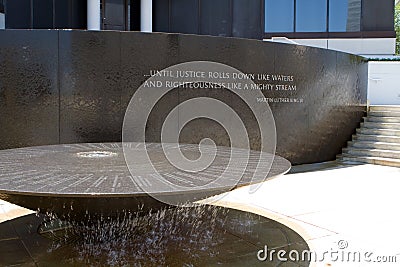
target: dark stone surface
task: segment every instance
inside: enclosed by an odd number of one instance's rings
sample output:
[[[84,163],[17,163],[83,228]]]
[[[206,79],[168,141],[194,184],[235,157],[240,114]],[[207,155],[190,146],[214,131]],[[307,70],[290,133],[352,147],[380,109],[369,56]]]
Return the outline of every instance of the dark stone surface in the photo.
[[[291,166],[288,161],[280,157],[271,158],[269,154],[251,151],[249,161],[242,149],[232,149],[225,147],[218,147],[215,159],[209,167],[194,174],[174,167],[166,158],[160,144],[147,143],[146,147],[137,143],[123,143],[131,157],[136,158],[137,165],[130,172],[126,164],[122,144],[118,143],[90,143],[31,147],[0,151],[0,198],[27,208],[44,212],[51,212],[61,216],[76,216],[81,217],[89,213],[93,216],[100,215],[113,215],[125,211],[145,211],[159,208],[167,205],[152,198],[157,195],[176,198],[180,203],[198,200],[224,192],[237,187],[254,183],[253,176],[259,161],[273,163],[266,179],[270,179],[288,172]],[[190,158],[197,158],[199,151],[197,145],[184,145],[180,148]],[[231,152],[240,155],[240,162],[248,162],[248,165],[228,167]],[[169,190],[164,187],[160,189],[156,186],[158,180],[167,181],[172,184],[180,186],[186,189]],[[153,165],[146,164],[138,154],[148,153]],[[229,173],[229,180],[222,178],[224,172]]]
[[[121,52],[122,56],[121,61],[122,112],[124,113],[132,97],[141,84],[149,78],[144,75],[148,75],[150,70],[157,69],[161,70],[175,64],[179,63],[179,57],[178,53],[179,39],[177,34],[156,34],[142,33],[132,34],[129,32],[121,32]],[[156,106],[146,127],[150,129],[147,133],[148,140],[152,142],[160,142],[160,137],[161,125],[171,109],[179,104],[179,99],[178,89],[166,95]],[[157,49],[149,49],[149,44],[157,44]],[[122,121],[119,130],[121,136],[122,126]]]
[[[35,31],[17,31],[1,30],[0,35],[0,136],[0,149],[33,145],[55,144],[59,143],[59,98],[58,75],[58,33],[54,31],[39,30]]]
[[[288,158],[295,164],[304,162],[305,157],[310,157],[330,159],[334,159],[349,136],[341,136],[342,144],[335,138],[336,134],[350,128],[353,133],[356,125],[346,126],[352,121],[359,122],[362,114],[362,108],[356,116],[349,114],[345,103],[350,103],[357,99],[349,99],[347,95],[357,91],[357,87],[349,86],[342,87],[343,77],[336,75],[336,58],[337,52],[326,50],[311,48],[303,46],[282,45],[275,52],[275,61],[280,63],[275,65],[275,73],[289,73],[295,76],[297,81],[297,96],[304,98],[304,103],[287,104],[275,103],[270,104],[274,114],[277,130],[277,153]],[[337,121],[347,121],[341,128],[337,127]],[[286,131],[287,134],[278,134]],[[339,98],[344,95],[344,99]]]
[[[268,98],[285,97],[304,98],[304,103],[270,103],[276,121],[277,133],[277,153],[295,164],[319,162],[334,159],[356,128],[366,110],[367,82],[367,63],[363,58],[343,53],[315,48],[242,39],[174,34],[122,32],[52,31],[0,31],[1,76],[0,81],[0,108],[2,112],[0,135],[0,147],[5,148],[62,143],[121,141],[122,122],[125,110],[131,97],[140,85],[145,81],[150,70],[160,70],[175,64],[189,61],[204,60],[219,62],[236,68],[245,73],[265,73],[293,75],[298,89],[294,92],[269,91],[264,93]],[[259,139],[254,120],[241,102],[226,91],[199,90],[195,92],[185,89],[177,89],[168,94],[154,109],[147,126],[147,141],[159,142],[159,130],[168,112],[179,103],[195,96],[212,96],[223,100],[241,113],[249,129],[252,148],[257,150]],[[220,127],[204,121],[194,121],[192,127],[184,130],[181,137],[182,142],[196,142],[202,137],[211,133],[218,137],[217,145],[227,145],[228,141]],[[46,88],[47,94],[37,94],[34,99],[29,98],[31,90],[23,91],[23,88]],[[32,76],[32,71],[36,71],[37,75]],[[24,60],[28,54],[30,60]]]
[[[120,66],[121,62],[120,39],[120,33],[111,31],[103,32],[89,31],[59,31],[59,77],[60,99],[60,143],[81,142],[103,142],[118,141],[120,137],[122,121],[124,112],[121,108],[121,73]]]

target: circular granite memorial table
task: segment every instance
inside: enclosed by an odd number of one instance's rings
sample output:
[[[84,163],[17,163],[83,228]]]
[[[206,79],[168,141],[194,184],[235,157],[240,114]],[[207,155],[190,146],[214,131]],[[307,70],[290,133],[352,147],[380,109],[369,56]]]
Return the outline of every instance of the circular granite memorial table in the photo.
[[[215,159],[209,167],[197,173],[186,172],[178,169],[171,164],[165,156],[165,152],[160,144],[152,143],[143,144],[137,143],[129,143],[129,147],[136,147],[135,153],[146,153],[151,160],[154,169],[143,164],[143,168],[137,168],[130,172],[126,163],[122,143],[81,143],[32,147],[4,150],[0,151],[0,198],[15,204],[43,213],[51,213],[63,218],[78,218],[90,216],[114,216],[124,212],[132,212],[154,210],[168,205],[157,200],[154,196],[161,195],[165,196],[169,194],[180,197],[182,201],[192,202],[227,191],[237,187],[254,183],[253,174],[259,161],[268,165],[268,160],[273,161],[266,180],[283,174],[289,171],[291,166],[290,162],[281,157],[255,151],[249,151],[249,161],[245,157],[242,166],[235,166],[229,170],[229,175],[238,182],[233,185],[232,181],[216,180],[225,170],[231,153],[238,155],[245,154],[245,150],[225,147],[216,147]],[[160,175],[168,182],[184,186],[189,186],[187,190],[168,192],[148,192],[156,176]],[[186,158],[196,159],[200,154],[198,145],[178,145]],[[212,182],[216,182],[210,187],[201,187]],[[245,170],[240,177],[234,177],[239,175],[244,165]]]

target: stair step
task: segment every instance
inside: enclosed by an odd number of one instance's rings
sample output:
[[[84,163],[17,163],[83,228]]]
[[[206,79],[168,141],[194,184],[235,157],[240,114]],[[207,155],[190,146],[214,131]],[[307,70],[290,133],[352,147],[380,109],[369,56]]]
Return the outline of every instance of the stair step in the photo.
[[[373,112],[368,112],[368,117],[400,117],[400,112],[394,111],[371,111]]]
[[[361,129],[363,127],[371,129],[387,129],[400,130],[400,123],[391,123],[373,122],[363,122],[365,123],[361,123],[360,125]]]
[[[369,157],[379,157],[383,158],[400,159],[400,151],[392,150],[371,149],[365,149],[350,147],[351,148],[346,148],[342,149],[343,153],[349,154],[354,156]]]
[[[377,117],[371,116],[373,117],[364,117],[364,122],[374,122],[391,123],[400,123],[400,117]]]
[[[391,143],[400,144],[400,136],[392,136],[374,135],[370,135],[358,134],[352,136],[353,141],[369,141],[376,142]]]
[[[394,106],[382,105],[380,106],[370,106],[367,116],[363,118],[365,120],[360,124],[360,128],[356,130],[356,134],[352,136],[352,141],[348,141],[348,147],[342,150],[342,154],[337,156],[337,159],[343,162],[350,163],[366,163],[400,167],[400,106]]]
[[[383,165],[387,166],[400,167],[400,160],[398,159],[390,159],[378,157],[355,157],[351,155],[345,154],[343,154],[337,157],[339,161],[348,162],[354,162],[363,163],[374,164]]]
[[[391,143],[381,142],[361,141],[349,141],[348,144],[348,148],[352,148],[369,149],[388,150],[400,151],[400,143]]]
[[[372,135],[394,136],[400,136],[400,130],[379,129],[361,128],[360,128],[355,131],[359,134]]]
[[[389,111],[400,112],[400,105],[373,105],[369,106],[369,111]]]

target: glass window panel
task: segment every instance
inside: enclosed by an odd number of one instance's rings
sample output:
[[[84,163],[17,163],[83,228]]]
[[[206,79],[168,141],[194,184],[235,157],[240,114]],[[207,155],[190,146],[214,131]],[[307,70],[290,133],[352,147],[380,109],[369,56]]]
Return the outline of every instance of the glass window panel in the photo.
[[[263,28],[261,22],[262,15],[260,9],[261,4],[261,0],[232,0],[232,36],[235,37],[254,39],[262,39],[262,34]]]
[[[58,1],[54,1],[54,11],[55,15],[54,20],[56,29],[66,29],[71,28],[69,21],[71,16],[70,15],[71,11],[70,6],[71,6],[69,1],[67,0],[56,0]]]
[[[361,0],[331,0],[329,4],[329,32],[344,32],[348,31],[349,32],[360,31],[361,11]]]
[[[33,3],[33,28],[36,29],[50,29],[54,28],[53,25],[53,0],[34,0]]]
[[[153,27],[153,31],[158,32],[169,32],[169,1],[161,0],[153,0]],[[140,27],[140,9],[138,9],[137,16],[139,17],[139,21],[138,22]]]
[[[171,32],[193,34],[197,34],[199,26],[199,16],[198,18],[199,11],[199,7],[198,0],[171,0],[171,11],[170,16],[171,22],[169,31]]]
[[[2,0],[0,0],[0,29],[5,29],[5,21],[4,6],[4,1]]]
[[[71,14],[72,16],[70,24],[72,29],[85,29],[87,25],[87,12],[86,5],[87,5],[86,1],[78,0],[69,0],[71,3]],[[55,0],[58,1],[60,0]]]
[[[7,14],[5,17],[5,23],[6,28],[11,29],[28,29],[32,28],[32,24],[31,11],[32,9],[31,4],[31,0],[21,0],[17,1],[7,1],[6,6],[6,10]]]
[[[217,0],[219,1],[211,0],[201,0],[200,3],[200,24],[201,34],[205,34],[217,36],[231,36],[232,29],[231,22],[231,9],[230,0]]]
[[[5,29],[5,21],[4,6],[4,1],[2,0],[0,0],[0,29]]]
[[[294,0],[265,0],[265,32],[294,32]]]
[[[296,32],[326,32],[327,28],[327,0],[296,0]]]
[[[5,29],[5,15],[4,13],[0,13],[0,29]]]

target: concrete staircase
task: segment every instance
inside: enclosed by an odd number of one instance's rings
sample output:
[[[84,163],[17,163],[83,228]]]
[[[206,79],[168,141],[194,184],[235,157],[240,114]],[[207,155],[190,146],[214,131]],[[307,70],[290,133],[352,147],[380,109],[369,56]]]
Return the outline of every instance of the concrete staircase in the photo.
[[[345,162],[367,163],[400,167],[400,106],[370,106],[368,114],[364,119],[352,140],[348,142],[348,147],[343,149],[342,154],[338,156],[338,160]]]

